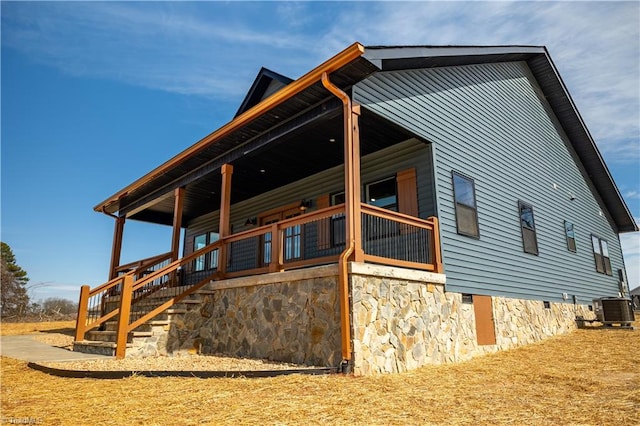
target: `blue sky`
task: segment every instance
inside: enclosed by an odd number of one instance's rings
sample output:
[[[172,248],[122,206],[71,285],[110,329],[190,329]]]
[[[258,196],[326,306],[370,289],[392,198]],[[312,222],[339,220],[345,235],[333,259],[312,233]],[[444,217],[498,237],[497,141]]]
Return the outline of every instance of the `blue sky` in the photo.
[[[262,65],[295,79],[357,40],[365,45],[486,45],[507,44],[546,45],[636,221],[640,222],[640,3],[636,2],[261,2],[110,2],[2,2],[1,7],[1,167],[1,238],[12,247],[20,265],[29,272],[35,300],[56,295],[76,300],[80,284],[98,285],[106,280],[114,220],[93,211],[93,206],[230,120]],[[125,228],[122,263],[167,251],[170,246],[170,228],[129,222]],[[637,233],[621,235],[631,287],[640,284],[640,238]]]

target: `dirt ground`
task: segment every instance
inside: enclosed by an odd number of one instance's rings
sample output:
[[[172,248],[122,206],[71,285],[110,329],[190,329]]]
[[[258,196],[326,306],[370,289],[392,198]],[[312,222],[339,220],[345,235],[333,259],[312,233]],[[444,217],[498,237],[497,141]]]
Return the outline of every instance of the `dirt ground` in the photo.
[[[202,424],[350,424],[361,425],[404,424],[478,425],[640,425],[640,330],[593,330],[585,329],[517,349],[485,356],[460,364],[425,367],[408,373],[370,377],[297,375],[256,379],[147,378],[138,376],[119,380],[77,379],[60,378],[29,369],[25,363],[6,358],[1,359],[1,403],[3,422],[30,421],[48,425],[107,424],[189,425]]]

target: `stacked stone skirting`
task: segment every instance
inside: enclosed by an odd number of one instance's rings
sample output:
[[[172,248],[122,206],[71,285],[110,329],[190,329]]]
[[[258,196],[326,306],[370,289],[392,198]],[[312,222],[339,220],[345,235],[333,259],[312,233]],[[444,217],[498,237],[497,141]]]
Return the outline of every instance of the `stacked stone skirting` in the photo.
[[[496,344],[488,345],[478,345],[475,324],[474,304],[462,302],[462,294],[444,291],[443,275],[423,273],[392,268],[353,264],[351,277],[354,354],[354,374],[361,375],[400,372],[417,368],[424,365],[463,361],[482,354],[508,349],[542,340],[553,335],[562,334],[576,328],[575,318],[578,314],[589,319],[596,317],[586,306],[563,303],[550,303],[550,308],[545,308],[543,301],[526,300],[492,297]]]
[[[496,344],[478,345],[473,303],[463,303],[462,294],[444,291],[445,275],[370,264],[350,263],[351,319],[353,350],[353,372],[358,375],[400,372],[417,368],[424,365],[464,361],[480,355],[536,342],[553,335],[562,334],[576,328],[575,319],[578,314],[590,320],[596,316],[586,306],[552,302],[547,309],[542,301],[492,297],[492,305]],[[183,352],[207,354],[223,354],[335,368],[342,362],[337,264],[320,267],[214,282],[205,287],[200,304],[195,304],[184,313],[169,315],[170,325],[152,326],[152,336],[134,339],[127,350],[127,356],[177,355]]]
[[[170,354],[182,351],[198,352],[204,354],[225,354],[301,364],[330,367],[338,366],[341,361],[340,309],[337,294],[337,265],[285,272],[212,283],[206,288],[212,292],[205,296],[199,309],[190,311],[174,319],[168,334],[165,352]]]

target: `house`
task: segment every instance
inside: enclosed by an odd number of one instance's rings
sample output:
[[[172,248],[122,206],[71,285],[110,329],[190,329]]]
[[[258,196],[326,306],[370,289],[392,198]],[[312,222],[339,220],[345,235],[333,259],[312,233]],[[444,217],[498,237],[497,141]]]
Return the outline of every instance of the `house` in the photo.
[[[294,81],[268,70],[262,69],[233,120],[97,205],[94,209],[115,219],[109,282],[95,288],[82,287],[76,335],[76,350],[113,352],[118,357],[192,350],[204,353],[221,353],[335,367],[361,374],[403,371],[431,363],[452,362],[533,342],[575,328],[575,317],[593,318],[591,299],[617,295],[625,269],[618,234],[638,229],[545,47],[532,46],[446,47],[420,46],[365,47],[357,42]],[[169,253],[123,265],[119,264],[124,225],[131,219],[173,227]]]

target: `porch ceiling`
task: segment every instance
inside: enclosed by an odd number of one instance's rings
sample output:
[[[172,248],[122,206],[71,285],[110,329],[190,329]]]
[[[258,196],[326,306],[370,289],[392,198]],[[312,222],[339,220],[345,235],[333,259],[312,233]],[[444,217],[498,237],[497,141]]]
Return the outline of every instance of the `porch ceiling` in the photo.
[[[343,119],[341,106],[263,146],[248,153],[239,153],[239,158],[229,162],[233,167],[231,204],[236,203],[309,176],[324,170],[343,164]],[[211,171],[186,185],[185,198],[183,210],[183,224],[203,214],[219,209],[221,181],[220,167],[212,167]],[[361,147],[361,155],[365,155],[411,138],[412,134],[381,117],[369,111],[363,109],[360,121]],[[174,200],[172,196],[156,198],[156,202],[130,215],[131,219],[170,225],[173,219]],[[178,168],[184,175],[190,171],[186,165]]]
[[[183,216],[185,221],[216,208],[219,203],[219,169],[223,163],[234,164],[234,202],[294,180],[308,169],[315,169],[336,160],[332,148],[323,147],[319,142],[342,134],[342,115],[339,101],[325,89],[320,81],[319,72],[327,70],[333,83],[344,90],[350,90],[352,85],[379,69],[371,62],[359,56],[363,48],[357,43],[246,112],[138,180],[94,207],[95,211],[103,211],[139,220],[165,224],[172,224],[173,204],[171,194],[174,188],[182,186],[187,188]],[[255,174],[255,168],[268,170],[269,179]],[[202,197],[211,199],[215,204],[205,203]],[[265,145],[269,145],[269,153],[263,152]]]

